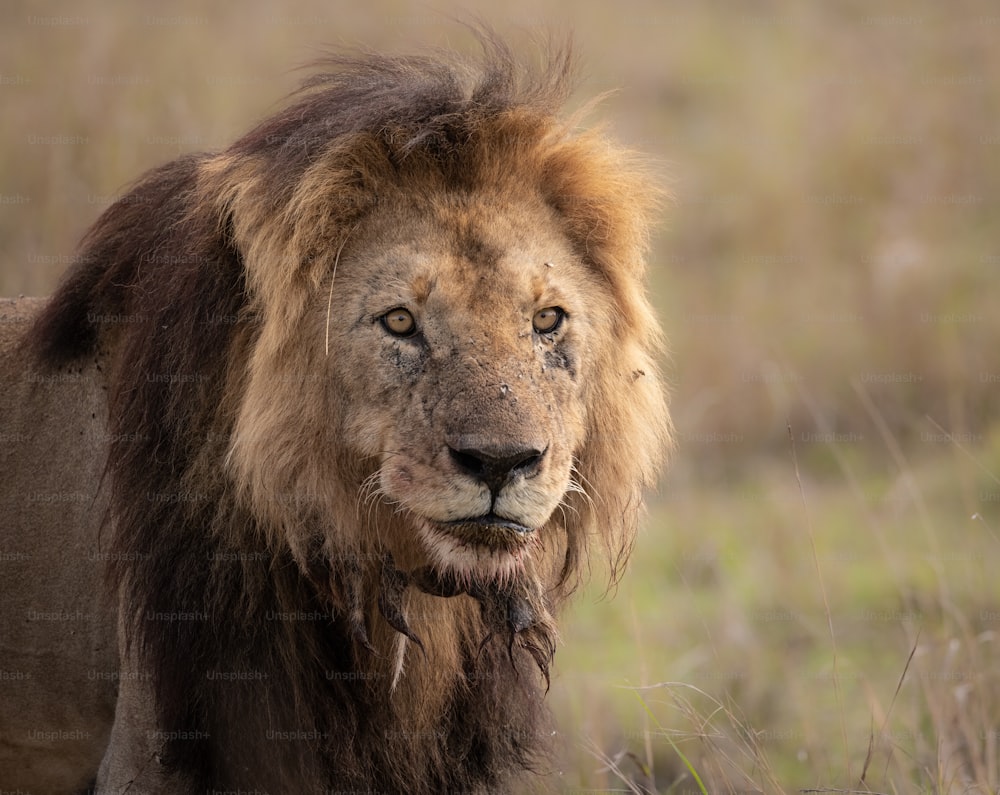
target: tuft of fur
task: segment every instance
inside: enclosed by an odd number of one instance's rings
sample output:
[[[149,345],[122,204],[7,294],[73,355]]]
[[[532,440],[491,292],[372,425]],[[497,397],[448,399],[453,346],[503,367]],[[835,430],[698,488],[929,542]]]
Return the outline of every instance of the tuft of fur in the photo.
[[[542,699],[556,640],[554,615],[586,567],[590,548],[603,549],[616,576],[632,545],[643,489],[655,481],[671,429],[657,372],[664,344],[643,288],[648,223],[657,197],[630,156],[595,132],[578,132],[557,116],[570,88],[571,57],[559,50],[539,75],[523,71],[506,45],[484,33],[481,62],[439,57],[330,57],[284,109],[220,153],[187,156],[146,174],[84,237],[80,258],[37,323],[30,339],[42,360],[52,365],[86,355],[99,345],[110,351],[108,476],[111,492],[109,585],[119,595],[129,641],[152,674],[160,729],[202,739],[167,742],[162,762],[202,788],[262,782],[279,792],[318,789],[433,792],[503,791],[525,770],[543,770],[550,731]],[[408,532],[393,507],[364,495],[377,464],[342,445],[335,431],[357,411],[320,376],[331,366],[313,321],[333,293],[337,257],[364,250],[363,226],[376,208],[437,192],[494,195],[529,184],[614,307],[586,364],[586,440],[574,453],[574,488],[566,494],[543,547],[503,584],[456,580],[434,569],[399,571],[382,540]],[[208,673],[254,672],[247,681],[221,681]],[[282,732],[295,732],[298,742],[275,742]]]

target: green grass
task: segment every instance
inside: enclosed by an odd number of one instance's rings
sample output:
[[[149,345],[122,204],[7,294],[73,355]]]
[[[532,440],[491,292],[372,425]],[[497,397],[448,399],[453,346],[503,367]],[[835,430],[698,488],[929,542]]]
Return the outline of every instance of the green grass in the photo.
[[[733,482],[668,488],[636,550],[632,568],[614,600],[596,600],[591,590],[567,616],[554,697],[564,724],[580,728],[567,734],[574,787],[599,788],[620,785],[588,747],[594,743],[608,757],[630,752],[654,773],[657,792],[691,791],[670,787],[687,773],[675,745],[709,783],[709,791],[744,791],[752,780],[763,792],[821,787],[862,789],[861,773],[876,792],[948,792],[966,778],[986,793],[996,789],[997,696],[1000,590],[994,573],[1000,539],[989,519],[966,512],[959,495],[995,479],[970,460],[964,469],[945,457],[909,462],[900,471],[887,455],[881,464],[815,476],[807,465],[802,470],[804,506],[790,456],[756,464]],[[624,767],[640,781],[649,781],[640,766]],[[634,700],[637,686],[655,721]],[[983,460],[996,456],[996,447],[977,450]],[[819,572],[830,604],[827,614]]]

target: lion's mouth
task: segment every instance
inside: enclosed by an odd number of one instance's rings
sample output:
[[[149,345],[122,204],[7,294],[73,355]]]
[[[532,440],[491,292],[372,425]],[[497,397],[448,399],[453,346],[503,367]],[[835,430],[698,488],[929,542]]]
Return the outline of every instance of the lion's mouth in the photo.
[[[491,512],[475,517],[444,521],[425,520],[419,524],[419,533],[431,564],[437,571],[454,573],[466,580],[507,582],[519,575],[531,550],[538,542],[538,535],[535,529]]]
[[[455,553],[462,557],[471,554],[480,559],[513,556],[519,559],[523,551],[533,540],[535,529],[491,512],[480,516],[442,522],[430,522],[429,528],[434,536],[446,541],[446,545]]]
[[[484,528],[488,531],[511,531],[520,536],[528,536],[534,532],[534,528],[529,527],[491,512],[480,516],[449,521],[440,524],[446,527],[453,528],[460,528],[473,527]]]

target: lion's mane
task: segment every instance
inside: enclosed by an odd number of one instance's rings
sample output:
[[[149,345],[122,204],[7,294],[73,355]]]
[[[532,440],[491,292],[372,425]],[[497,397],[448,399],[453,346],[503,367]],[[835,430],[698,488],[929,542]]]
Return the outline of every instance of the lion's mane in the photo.
[[[541,703],[555,638],[551,615],[587,569],[588,549],[603,551],[615,575],[630,551],[644,488],[654,481],[669,439],[669,422],[657,372],[663,341],[643,290],[648,222],[656,198],[639,166],[598,132],[579,132],[556,116],[569,90],[571,58],[559,49],[541,75],[521,71],[506,46],[486,35],[481,63],[438,57],[332,57],[282,111],[221,152],[186,156],[148,173],[89,229],[78,260],[33,331],[41,359],[58,365],[102,350],[109,373],[109,581],[119,598],[129,639],[153,675],[159,725],[169,739],[163,761],[203,785],[215,784],[217,749],[251,732],[295,731],[297,742],[273,742],[267,764],[286,782],[372,791],[453,792],[510,787],[509,775],[540,765],[549,732]],[[305,321],[309,309],[325,303],[338,256],[358,224],[385,193],[457,187],[470,192],[512,176],[544,195],[576,251],[613,295],[617,315],[590,363],[596,378],[586,386],[587,434],[574,466],[585,492],[565,495],[563,532],[547,551],[552,572],[539,563],[510,594],[422,595],[427,652],[400,674],[386,652],[409,627],[397,610],[400,591],[411,585],[371,540],[357,487],[372,469],[324,433],[329,418],[350,411],[317,375],[328,366]],[[382,534],[395,532],[389,510],[378,515]],[[461,590],[456,584],[424,583],[429,593]]]

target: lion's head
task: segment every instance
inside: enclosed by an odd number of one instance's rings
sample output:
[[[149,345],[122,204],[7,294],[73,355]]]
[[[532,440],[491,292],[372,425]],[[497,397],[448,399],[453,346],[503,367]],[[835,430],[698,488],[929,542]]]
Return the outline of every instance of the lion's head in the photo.
[[[554,514],[573,487],[573,458],[582,447],[587,420],[583,385],[591,376],[587,353],[595,342],[587,314],[609,309],[588,304],[586,284],[591,277],[562,236],[548,208],[539,198],[505,195],[502,188],[485,202],[481,192],[443,192],[408,200],[402,196],[375,211],[357,231],[362,255],[343,254],[338,272],[344,289],[332,312],[354,322],[331,336],[330,361],[347,364],[346,372],[367,372],[366,379],[337,378],[336,389],[350,405],[342,439],[375,466],[362,500],[386,502],[410,533],[400,533],[390,544],[397,560],[413,566],[425,563],[464,582],[506,580],[519,576]]]
[[[480,83],[464,83],[453,73],[423,74],[418,91],[410,84],[412,63],[401,61],[356,62],[314,84],[312,93],[201,168],[199,191],[231,223],[233,240],[244,256],[254,310],[262,322],[236,424],[230,464],[270,527],[281,527],[304,567],[320,526],[327,554],[389,552],[402,571],[426,569],[453,588],[491,588],[530,578],[532,595],[549,590],[573,574],[587,543],[600,540],[616,557],[629,545],[642,490],[653,478],[669,431],[657,371],[661,340],[642,286],[650,189],[626,156],[597,134],[577,134],[553,115],[565,91],[566,62],[559,62],[543,82],[528,85],[505,50],[498,48]],[[273,497],[275,492],[315,496],[316,514],[308,519]],[[376,98],[353,108],[345,101],[366,86]],[[345,117],[330,118],[329,107],[346,108]]]
[[[50,351],[97,344],[113,351],[112,439],[110,455],[117,546],[122,553],[173,548],[171,561],[207,549],[266,549],[275,561],[288,555],[319,600],[327,600],[361,647],[393,646],[398,680],[405,650],[377,627],[379,613],[404,638],[433,638],[436,653],[458,666],[469,652],[462,638],[503,633],[527,649],[544,671],[553,650],[552,609],[573,586],[590,548],[602,549],[615,571],[629,550],[644,487],[653,482],[669,439],[669,422],[658,372],[663,342],[644,290],[647,224],[655,197],[639,166],[598,132],[582,132],[556,115],[567,92],[568,56],[556,54],[547,73],[522,73],[504,45],[488,39],[483,66],[419,58],[333,59],[289,107],[219,154],[191,156],[149,175],[89,233],[82,262],[54,302],[38,334]],[[138,603],[218,607],[227,586],[242,593],[226,604],[250,611],[279,566],[252,567],[220,587],[217,571],[189,567],[194,583],[179,587],[155,562],[117,565],[114,575]],[[411,609],[414,600],[447,613],[458,628],[449,634]],[[97,306],[137,321],[104,330],[86,320]],[[301,598],[301,586],[287,581],[277,594],[289,604]],[[195,497],[158,502],[145,496],[168,489]],[[483,621],[477,630],[461,606],[470,596]]]

